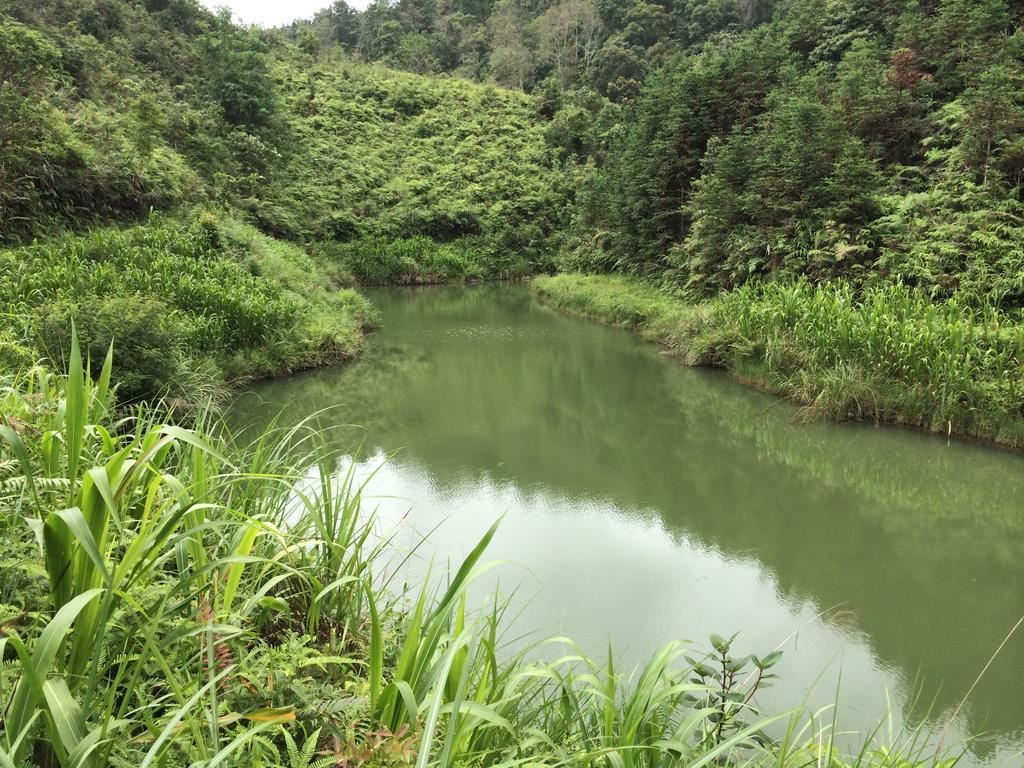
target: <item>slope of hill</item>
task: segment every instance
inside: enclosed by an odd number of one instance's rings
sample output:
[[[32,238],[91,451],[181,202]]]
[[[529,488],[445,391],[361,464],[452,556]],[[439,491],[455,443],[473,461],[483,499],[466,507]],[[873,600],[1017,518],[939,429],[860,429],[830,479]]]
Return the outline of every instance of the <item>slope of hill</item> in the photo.
[[[13,249],[0,254],[0,295],[9,311],[0,318],[0,346],[8,363],[45,355],[58,362],[67,350],[72,318],[95,357],[116,338],[128,338],[115,371],[128,398],[217,392],[222,381],[283,372],[346,358],[356,351],[369,312],[352,294],[334,294],[357,278],[382,281],[460,279],[529,273],[550,262],[556,230],[568,202],[556,154],[545,143],[544,122],[525,94],[453,79],[433,79],[353,62],[340,52],[316,58],[284,42],[278,34],[243,29],[187,0],[140,2],[125,0],[46,2],[0,4],[0,241]],[[203,297],[189,293],[174,281],[193,282]],[[299,291],[288,283],[297,273],[307,279]],[[230,329],[238,322],[252,325],[244,335]],[[153,209],[171,216],[146,221]]]
[[[545,143],[545,124],[526,94],[451,78],[431,78],[353,63],[340,54],[316,61],[290,48],[277,50],[273,71],[280,84],[289,148],[274,182],[263,200],[254,201],[254,216],[267,230],[282,236],[343,242],[363,238],[388,240],[424,236],[442,243],[468,237],[469,249],[484,252],[492,270],[526,271],[550,254],[568,201],[554,151]]]

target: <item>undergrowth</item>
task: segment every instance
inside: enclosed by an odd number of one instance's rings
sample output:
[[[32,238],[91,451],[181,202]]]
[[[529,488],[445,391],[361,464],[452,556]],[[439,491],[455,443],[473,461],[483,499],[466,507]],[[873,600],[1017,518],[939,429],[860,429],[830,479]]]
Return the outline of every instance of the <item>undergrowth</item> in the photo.
[[[697,305],[641,281],[623,277],[565,274],[535,280],[535,292],[551,305],[634,330],[677,353],[688,364],[722,367],[761,387],[784,394],[803,405],[802,418],[862,419],[895,423],[994,441],[1013,447],[1024,446],[1024,327],[1015,316],[953,296],[938,300],[900,283],[856,290],[842,280],[813,285],[806,281],[748,284]]]
[[[672,641],[633,673],[589,656],[566,639],[552,640],[564,650],[554,661],[534,660],[535,648],[512,653],[502,644],[503,603],[478,613],[467,608],[467,592],[497,525],[491,527],[457,570],[433,576],[406,598],[384,574],[396,572],[396,553],[361,504],[361,489],[305,423],[284,431],[272,428],[246,443],[204,415],[191,430],[167,424],[166,404],[116,410],[111,351],[94,380],[72,332],[67,376],[39,366],[4,375],[0,388],[0,520],[7,546],[0,575],[0,702],[0,766],[95,766],[413,766],[516,765],[649,766],[926,766],[948,765],[928,750],[920,732],[908,731],[847,758],[837,750],[826,723],[785,713],[769,716],[756,710],[756,692],[768,683],[779,653],[736,658],[729,639],[713,635],[708,653]]]
[[[496,279],[512,279],[533,273],[536,265],[519,255],[496,255],[482,239],[466,238],[445,243],[421,236],[392,240],[377,238],[365,238],[345,243],[324,241],[314,245],[314,251],[326,262],[336,264],[349,273],[361,284],[377,285],[396,284],[424,284]]]
[[[218,396],[225,384],[249,377],[273,375],[347,359],[360,350],[363,328],[373,320],[370,305],[349,287],[343,272],[329,269],[297,247],[274,240],[241,223],[202,212],[191,221],[180,221],[153,214],[146,225],[95,230],[0,252],[0,299],[6,310],[0,318],[0,353],[16,362],[42,354],[58,366],[65,364],[70,342],[68,331],[73,320],[92,359],[101,359],[115,336],[120,344],[113,374],[125,401],[169,395],[192,405]]]

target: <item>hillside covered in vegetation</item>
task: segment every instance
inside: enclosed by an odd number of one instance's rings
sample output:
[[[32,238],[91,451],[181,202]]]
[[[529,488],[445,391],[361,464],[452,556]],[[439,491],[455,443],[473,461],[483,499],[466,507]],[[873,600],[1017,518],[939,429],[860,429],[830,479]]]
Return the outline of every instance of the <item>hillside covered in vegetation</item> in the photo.
[[[817,723],[768,738],[752,697],[771,680],[778,653],[733,657],[729,639],[715,636],[706,658],[669,645],[628,685],[612,658],[598,663],[571,646],[557,663],[534,662],[501,648],[502,609],[474,618],[464,596],[490,534],[446,583],[427,584],[410,605],[396,603],[352,478],[336,478],[336,460],[305,426],[246,442],[214,424],[215,406],[233,384],[351,359],[377,318],[360,286],[535,277],[534,293],[554,306],[638,331],[696,365],[712,365],[804,404],[803,416],[883,421],[1024,447],[1024,10],[1012,0],[382,0],[359,12],[339,1],[309,20],[271,31],[241,26],[188,0],[0,0],[0,524],[10,548],[0,572],[0,766],[160,766],[703,765],[946,766],[916,732],[847,757]]]
[[[591,0],[449,4],[409,0],[375,4],[359,13],[338,2],[309,21],[272,31],[241,27],[186,2],[81,2],[8,4],[1,40],[8,67],[0,83],[5,135],[0,143],[0,236],[12,245],[53,234],[139,221],[155,208],[193,221],[201,210],[296,244],[331,273],[331,284],[417,282],[509,277],[552,270],[636,274],[691,306],[750,283],[841,280],[853,313],[863,293],[898,283],[930,300],[955,302],[959,318],[991,343],[913,350],[913,368],[879,372],[868,356],[837,353],[824,375],[810,374],[802,355],[775,352],[804,344],[800,320],[745,342],[744,357],[774,371],[760,384],[792,394],[838,417],[874,417],[1018,444],[1021,408],[1019,320],[1024,298],[1024,44],[1020,10],[1004,0],[870,3],[820,0],[596,3]],[[48,342],[31,324],[9,321],[4,344],[38,354]],[[48,313],[48,303],[68,299],[56,290],[4,296]],[[271,372],[275,364],[225,365],[228,379]],[[693,358],[735,367],[733,353]],[[220,254],[237,265],[246,262],[244,247]],[[979,353],[991,386],[972,376]],[[937,389],[934,378],[963,383]],[[101,347],[116,334],[96,333]]]
[[[370,314],[356,294],[336,291],[360,282],[415,282],[523,275],[551,263],[552,243],[569,199],[554,154],[545,143],[543,122],[525,94],[456,80],[439,81],[356,63],[339,51],[325,58],[311,56],[271,35],[241,28],[190,3],[21,3],[4,9],[0,40],[5,68],[0,75],[0,239],[12,249],[0,253],[0,297],[8,311],[0,318],[0,353],[8,366],[44,357],[59,361],[67,352],[72,318],[96,360],[116,337],[121,351],[114,373],[128,399],[165,394],[190,401],[217,395],[222,384],[342,360],[355,353]]]
[[[309,51],[336,43],[363,57],[418,71],[452,72],[527,89],[548,121],[547,140],[559,152],[572,185],[573,207],[558,243],[556,263],[560,271],[592,273],[586,282],[567,277],[541,290],[549,301],[615,322],[645,294],[643,282],[660,286],[678,305],[671,315],[700,318],[657,335],[689,360],[726,367],[765,388],[783,393],[833,417],[883,420],[1021,445],[1024,278],[1024,11],[1005,0],[903,0],[881,3],[852,0],[706,1],[608,3],[586,0],[547,3],[505,2],[455,6],[410,1],[374,4],[358,15],[341,3],[284,31]],[[600,279],[604,272],[639,276],[642,284]],[[696,349],[680,340],[695,333],[710,341]],[[737,316],[755,318],[742,332],[734,326]],[[881,323],[894,329],[884,341],[877,335]]]

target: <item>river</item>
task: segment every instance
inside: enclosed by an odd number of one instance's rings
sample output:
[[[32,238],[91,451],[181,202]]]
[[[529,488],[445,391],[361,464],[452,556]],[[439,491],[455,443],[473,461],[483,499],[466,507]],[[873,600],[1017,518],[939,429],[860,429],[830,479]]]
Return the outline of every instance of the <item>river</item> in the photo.
[[[1024,766],[1024,630],[1012,637],[962,704],[979,674],[1024,611],[1024,458],[989,448],[899,429],[797,422],[795,408],[712,371],[686,368],[624,332],[558,314],[533,300],[526,285],[372,290],[382,321],[365,355],[352,365],[255,385],[232,411],[259,426],[280,413],[286,423],[317,413],[329,439],[364,478],[376,470],[365,493],[384,530],[397,530],[397,547],[431,534],[403,575],[412,581],[429,566],[458,562],[499,515],[505,516],[487,556],[506,563],[488,572],[478,590],[513,593],[509,636],[567,635],[600,654],[610,640],[622,663],[635,663],[666,641],[738,633],[737,650],[764,653],[782,643],[781,680],[758,698],[763,708],[828,708],[839,697],[841,727],[867,733],[890,713],[893,728],[923,723],[953,744],[979,733],[963,765]]]

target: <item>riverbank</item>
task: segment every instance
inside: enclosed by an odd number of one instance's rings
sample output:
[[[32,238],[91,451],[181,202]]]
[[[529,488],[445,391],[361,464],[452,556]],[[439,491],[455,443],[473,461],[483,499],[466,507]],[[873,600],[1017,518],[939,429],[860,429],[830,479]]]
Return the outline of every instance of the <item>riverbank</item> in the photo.
[[[834,747],[829,727],[795,716],[782,742],[762,738],[764,726],[785,724],[792,713],[760,714],[752,706],[779,654],[734,658],[728,640],[713,635],[707,655],[676,642],[664,647],[633,675],[588,657],[569,642],[558,662],[534,661],[532,648],[508,659],[502,647],[503,605],[481,615],[467,611],[465,597],[495,528],[490,529],[452,575],[415,588],[411,602],[396,601],[397,588],[380,575],[394,554],[374,534],[351,476],[337,476],[337,458],[320,443],[310,425],[268,430],[248,444],[225,431],[164,427],[161,407],[137,413],[125,429],[109,386],[110,362],[94,380],[82,366],[74,336],[67,378],[40,368],[0,378],[0,518],[10,548],[0,582],[0,619],[13,660],[0,670],[4,717],[0,748],[5,764],[128,765],[312,765],[314,756],[338,764],[387,766],[538,765],[704,765],[718,762],[789,768],[815,761],[835,766],[943,766],[914,731],[848,757]]]
[[[85,351],[94,361],[102,360],[113,341],[119,349],[112,374],[122,400],[133,401],[163,396],[192,409],[205,402],[219,400],[229,387],[254,379],[281,375],[351,359],[362,350],[364,333],[375,320],[370,302],[354,290],[348,274],[292,244],[265,235],[236,219],[199,211],[173,218],[154,214],[147,223],[125,228],[107,227],[0,252],[0,299],[8,311],[0,317],[0,361],[9,369],[27,366],[45,357],[61,368],[69,351],[72,320],[76,325]]]
[[[690,304],[635,278],[603,275],[562,274],[533,281],[534,294],[551,306],[637,332],[647,340],[657,343],[687,364],[721,367],[745,383],[784,396],[803,406],[801,417],[890,423],[985,441],[1017,449],[1024,446],[1024,327],[996,314],[977,311],[954,300],[933,302],[903,286],[874,287],[857,296],[846,283],[830,283],[815,287],[803,282],[741,288],[699,305]]]

